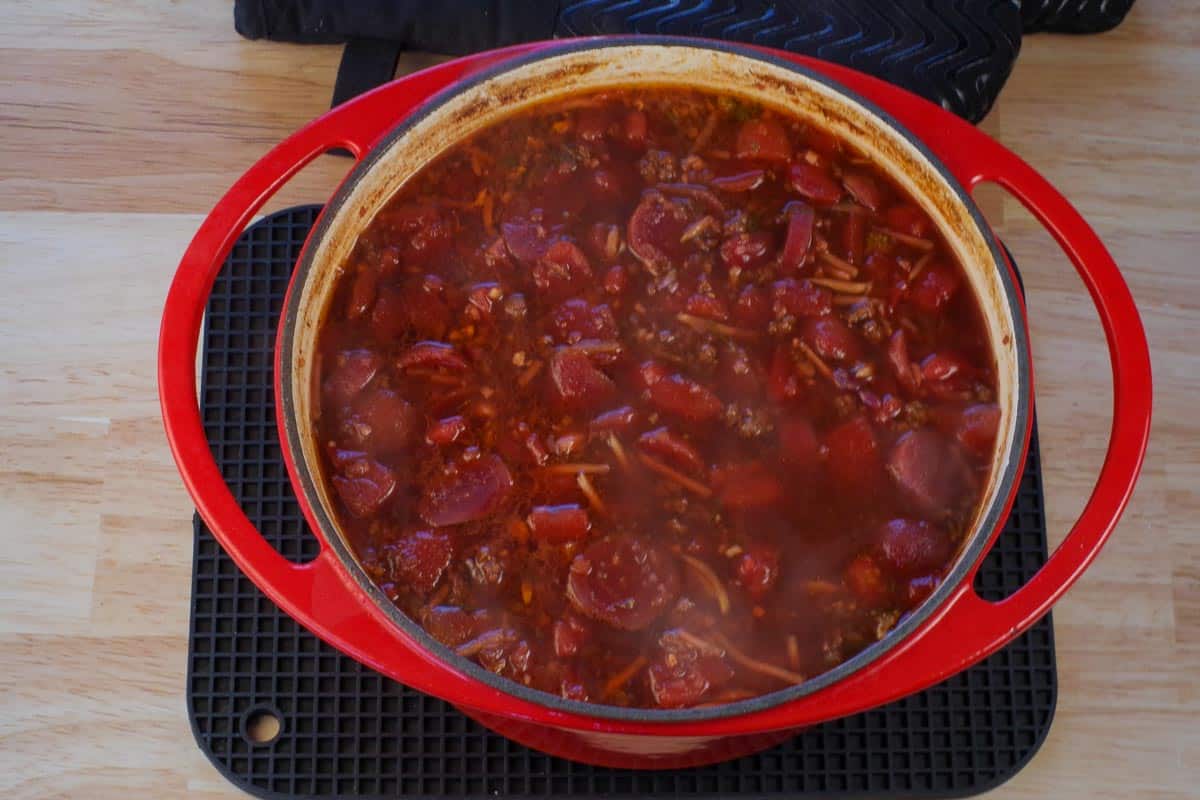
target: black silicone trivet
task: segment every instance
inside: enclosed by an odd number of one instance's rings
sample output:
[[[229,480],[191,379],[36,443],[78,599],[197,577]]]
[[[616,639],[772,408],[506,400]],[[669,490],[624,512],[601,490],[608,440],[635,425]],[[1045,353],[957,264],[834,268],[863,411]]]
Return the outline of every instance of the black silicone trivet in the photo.
[[[216,767],[237,786],[260,797],[562,797],[878,795],[956,797],[984,791],[1014,775],[1038,749],[1053,719],[1057,686],[1052,626],[1048,616],[1004,650],[938,686],[885,707],[815,727],[773,750],[724,764],[682,771],[636,772],[589,767],[542,755],[482,729],[446,704],[385,679],[316,639],[274,606],[239,571],[200,520],[196,520],[188,684],[189,713],[197,742]],[[223,474],[251,520],[283,555],[298,562],[315,556],[318,548],[295,503],[277,443],[272,394],[273,340],[288,278],[319,207],[304,205],[261,219],[243,234],[214,285],[204,335],[201,403],[207,434]],[[984,597],[997,600],[1023,584],[1047,558],[1039,457],[1035,436],[1012,515],[979,574],[978,588]],[[283,727],[276,739],[259,745],[248,735],[248,721],[264,713],[277,716]]]

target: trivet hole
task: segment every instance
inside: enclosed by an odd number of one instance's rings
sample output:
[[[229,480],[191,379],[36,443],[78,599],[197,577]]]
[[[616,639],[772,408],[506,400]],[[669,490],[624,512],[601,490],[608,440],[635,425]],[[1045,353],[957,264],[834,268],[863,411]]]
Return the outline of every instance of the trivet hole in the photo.
[[[282,732],[283,726],[281,715],[275,709],[260,706],[251,709],[247,712],[243,726],[243,735],[253,745],[265,745],[274,742]]]

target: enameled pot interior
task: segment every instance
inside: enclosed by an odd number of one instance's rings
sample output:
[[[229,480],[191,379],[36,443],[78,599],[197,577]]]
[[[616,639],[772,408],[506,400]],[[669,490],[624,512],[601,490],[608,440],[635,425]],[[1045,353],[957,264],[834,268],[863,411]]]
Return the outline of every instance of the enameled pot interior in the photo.
[[[930,152],[876,108],[809,71],[745,48],[701,41],[641,37],[635,40],[584,40],[521,58],[469,79],[434,98],[385,137],[354,170],[327,207],[297,266],[280,336],[283,427],[302,493],[323,537],[370,599],[418,644],[455,668],[500,690],[546,706],[593,717],[663,721],[693,721],[750,712],[808,695],[867,665],[923,623],[971,571],[997,527],[1016,480],[1028,413],[1029,363],[1016,287],[990,231],[969,197]],[[315,340],[334,288],[360,232],[407,179],[461,138],[540,103],[594,90],[653,85],[684,86],[738,95],[818,124],[867,154],[924,207],[962,263],[982,309],[996,356],[1001,420],[990,478],[972,527],[945,581],[925,602],[879,642],[840,665],[800,685],[747,700],[709,708],[677,710],[631,709],[566,700],[501,678],[444,647],[391,604],[360,567],[339,528],[333,498],[320,475],[318,446],[314,434],[312,399],[316,368]]]

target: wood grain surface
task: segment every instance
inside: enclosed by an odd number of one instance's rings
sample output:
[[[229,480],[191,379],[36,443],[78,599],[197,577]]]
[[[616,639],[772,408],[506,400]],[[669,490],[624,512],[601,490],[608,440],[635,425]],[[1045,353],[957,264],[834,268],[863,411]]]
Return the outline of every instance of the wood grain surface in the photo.
[[[246,42],[235,36],[228,2],[45,2],[6,4],[0,42],[0,537],[0,797],[237,797],[191,740],[184,699],[192,508],[164,444],[155,391],[155,349],[161,303],[177,261],[202,216],[237,175],[280,139],[327,107],[340,49]],[[1122,265],[1149,330],[1156,376],[1156,421],[1144,475],[1121,526],[1100,559],[1055,611],[1061,684],[1057,716],[1047,742],[1031,764],[993,795],[998,798],[1185,798],[1200,792],[1200,348],[1196,346],[1200,303],[1200,19],[1191,3],[1140,0],[1123,26],[1101,37],[1027,37],[1013,77],[984,127],[1054,181],[1093,223]],[[1049,239],[1011,199],[984,189],[981,203],[1022,267],[1029,296],[1050,528],[1060,538],[1086,499],[1104,451],[1111,407],[1110,374],[1098,322],[1080,282]],[[297,177],[271,207],[322,200],[348,163],[326,157]],[[429,60],[413,56],[406,70]]]

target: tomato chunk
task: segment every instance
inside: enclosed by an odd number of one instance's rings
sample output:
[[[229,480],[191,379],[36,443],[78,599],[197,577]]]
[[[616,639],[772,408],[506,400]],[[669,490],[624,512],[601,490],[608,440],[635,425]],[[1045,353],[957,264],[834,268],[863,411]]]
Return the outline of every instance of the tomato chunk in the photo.
[[[960,444],[979,457],[985,457],[990,454],[996,440],[1001,414],[997,404],[975,404],[964,409],[955,435]]]
[[[792,150],[786,131],[780,123],[772,119],[760,119],[747,120],[738,131],[735,150],[740,159],[776,162],[786,162],[791,158]]]
[[[831,206],[842,197],[842,188],[826,169],[803,161],[793,162],[789,168],[788,177],[789,188],[819,206]]]
[[[498,511],[505,504],[514,482],[507,467],[499,457],[493,455],[456,465],[454,469],[427,484],[418,503],[418,513],[427,524],[435,526],[449,526],[486,518]]]
[[[642,434],[638,440],[638,445],[644,450],[686,471],[699,472],[704,468],[704,461],[699,451],[691,444],[665,427],[660,427]]]
[[[365,350],[352,350],[339,353],[335,358],[335,362],[324,382],[323,388],[326,396],[336,403],[346,403],[366,387],[374,378],[383,364],[383,360],[375,351]]]
[[[820,356],[824,359],[836,362],[854,362],[862,357],[862,345],[857,335],[839,318],[832,316],[806,319],[802,328],[802,339]]]
[[[784,315],[809,316],[822,316],[832,313],[832,294],[822,287],[818,287],[807,280],[798,281],[790,277],[772,283],[772,307],[776,317]]]
[[[649,387],[649,397],[652,404],[659,410],[693,422],[706,422],[717,418],[723,409],[719,397],[708,388],[689,378],[676,374],[659,380]]]
[[[586,288],[593,279],[593,272],[587,257],[577,245],[567,240],[560,240],[550,245],[532,269],[533,282],[539,293],[547,299],[563,298],[579,292]]]
[[[952,544],[947,534],[925,520],[893,519],[886,523],[881,535],[879,548],[882,560],[892,571],[901,576],[914,577],[934,571],[945,565],[952,553]]]
[[[929,265],[917,278],[915,283],[911,288],[912,302],[922,311],[929,313],[936,313],[946,306],[955,295],[961,284],[961,279],[958,274],[941,263]]]
[[[734,509],[749,509],[767,507],[778,503],[783,496],[784,488],[778,474],[756,460],[743,463],[728,465],[714,469],[713,483],[718,486],[718,497],[723,506]]]
[[[778,581],[780,567],[778,550],[760,545],[751,545],[737,560],[734,572],[734,580],[755,600],[762,600]]]
[[[551,396],[558,406],[567,411],[580,411],[604,407],[616,394],[616,386],[608,376],[594,365],[585,353],[567,348],[556,351],[550,360],[549,369]]]
[[[855,558],[846,569],[844,575],[847,586],[859,601],[870,607],[878,607],[887,603],[891,592],[886,576],[880,566],[872,556],[864,554]]]
[[[342,467],[340,474],[335,474],[331,480],[340,499],[349,512],[356,517],[366,517],[376,513],[394,493],[398,484],[396,476],[391,470],[375,460],[363,456],[350,461]]]
[[[720,252],[722,259],[727,266],[733,268],[752,269],[763,264],[772,257],[772,238],[768,233],[762,232],[754,233],[738,233],[724,240],[721,245]]]
[[[881,473],[882,463],[879,446],[872,425],[865,417],[857,416],[832,429],[825,437],[828,454],[828,469],[831,478],[837,486],[846,491],[864,490],[873,486]]]
[[[432,590],[438,583],[450,565],[453,549],[449,536],[443,532],[421,530],[405,535],[389,548],[394,556],[389,560],[393,567],[391,580],[411,591],[424,594]]]
[[[587,511],[574,503],[554,506],[537,506],[532,509],[527,520],[532,535],[539,540],[554,542],[575,541],[587,538],[591,525]]]

